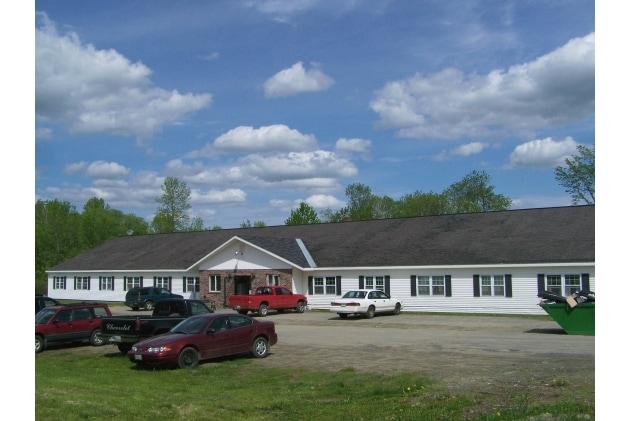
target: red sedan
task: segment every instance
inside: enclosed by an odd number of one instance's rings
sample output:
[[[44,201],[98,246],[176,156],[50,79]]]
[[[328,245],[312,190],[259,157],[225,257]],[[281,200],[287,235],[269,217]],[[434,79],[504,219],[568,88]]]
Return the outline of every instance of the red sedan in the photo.
[[[271,346],[277,343],[277,336],[274,322],[256,320],[246,315],[234,314],[211,313],[188,318],[172,328],[170,332],[136,343],[127,354],[130,361],[135,363],[139,366],[178,366],[182,368],[195,368],[203,360],[233,355],[250,354],[258,358],[263,358],[267,356]]]

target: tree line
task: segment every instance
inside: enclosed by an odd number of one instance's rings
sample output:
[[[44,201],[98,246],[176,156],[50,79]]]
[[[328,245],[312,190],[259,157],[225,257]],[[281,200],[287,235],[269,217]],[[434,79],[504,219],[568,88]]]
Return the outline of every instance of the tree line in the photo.
[[[113,238],[126,235],[134,235],[223,229],[218,225],[204,228],[202,218],[191,218],[188,214],[191,192],[186,183],[174,177],[167,177],[161,186],[162,195],[156,198],[158,208],[150,224],[134,214],[127,214],[112,208],[101,198],[93,197],[86,202],[81,213],[69,202],[54,200],[37,200],[35,207],[35,276],[36,292],[46,292],[46,270],[85,251],[89,250]],[[319,213],[304,201],[284,221],[285,225],[295,225],[340,222],[346,220],[365,220],[508,210],[512,203],[511,199],[495,192],[488,174],[484,171],[474,170],[459,181],[452,184],[441,193],[415,191],[396,200],[386,195],[380,196],[373,193],[370,187],[360,183],[349,184],[346,188],[346,206],[336,210],[327,209]],[[571,196],[573,204],[586,203],[592,205],[595,201],[594,149],[579,146],[577,155],[565,160],[566,165],[555,167],[555,178]],[[267,224],[260,220],[252,222],[248,219],[241,223],[240,228],[263,227]]]

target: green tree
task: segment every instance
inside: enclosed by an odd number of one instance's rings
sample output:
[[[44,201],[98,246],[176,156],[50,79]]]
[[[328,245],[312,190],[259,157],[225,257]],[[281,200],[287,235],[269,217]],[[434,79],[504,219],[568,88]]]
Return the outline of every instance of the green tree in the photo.
[[[394,216],[396,205],[395,201],[391,198],[387,196],[380,197],[373,194],[369,186],[364,185],[360,183],[355,183],[347,186],[346,191],[347,201],[347,214],[353,221],[390,218]]]
[[[316,210],[305,202],[301,202],[298,209],[292,210],[289,217],[285,221],[285,225],[296,225],[313,224],[317,224],[321,222],[317,215]]]
[[[68,202],[55,200],[48,201],[38,200],[35,205],[35,286],[36,292],[42,293],[46,292],[46,285],[47,277],[46,270],[83,251],[79,234],[80,216],[75,207]]]
[[[474,170],[463,178],[462,180],[451,185],[443,192],[450,206],[452,213],[468,213],[505,210],[509,209],[512,203],[511,199],[503,195],[494,193],[494,186],[489,185],[490,177],[485,171],[480,171]]]
[[[250,228],[254,227],[256,228],[265,227],[266,225],[265,221],[260,220],[254,221],[252,224],[248,218],[245,222],[244,220],[240,225],[240,228]]]
[[[577,145],[578,154],[565,159],[565,167],[559,165],[555,169],[555,178],[559,183],[572,198],[572,204],[576,205],[583,200],[587,204],[595,204],[595,148],[590,148],[583,145]]]
[[[432,192],[424,193],[417,191],[413,193],[405,195],[397,201],[396,212],[396,217],[410,217],[449,214],[451,209],[446,195]]]
[[[153,231],[157,233],[166,233],[187,231],[190,227],[187,211],[191,208],[190,201],[190,196],[191,192],[186,183],[181,181],[175,177],[167,177],[161,187],[163,194],[155,201],[161,205],[155,214],[151,224]]]

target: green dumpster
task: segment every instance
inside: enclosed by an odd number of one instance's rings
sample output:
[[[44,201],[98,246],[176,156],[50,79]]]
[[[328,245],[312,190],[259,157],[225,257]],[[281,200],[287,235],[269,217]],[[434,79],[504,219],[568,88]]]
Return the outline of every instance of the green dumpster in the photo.
[[[567,303],[552,302],[552,303],[541,302],[539,305],[554,320],[562,327],[567,334],[572,335],[595,335],[595,302],[586,302],[580,303],[572,307]]]

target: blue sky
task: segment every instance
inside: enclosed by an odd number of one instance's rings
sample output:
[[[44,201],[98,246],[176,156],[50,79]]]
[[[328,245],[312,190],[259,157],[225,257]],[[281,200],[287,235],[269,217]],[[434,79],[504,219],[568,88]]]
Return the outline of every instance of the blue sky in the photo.
[[[595,145],[595,1],[363,1],[359,0],[243,1],[35,1],[35,199],[57,199],[75,204],[79,212],[90,197],[102,197],[109,206],[151,221],[165,176],[174,176],[187,183],[192,192],[190,216],[202,218],[206,227],[235,228],[246,220],[280,226],[302,200],[320,211],[327,208],[337,210],[345,205],[345,187],[352,183],[364,183],[377,195],[395,198],[414,192],[440,192],[472,171],[487,171],[496,192],[512,198],[514,209],[571,205],[570,197],[554,178],[554,169],[580,145]]]

